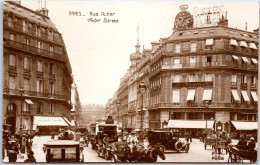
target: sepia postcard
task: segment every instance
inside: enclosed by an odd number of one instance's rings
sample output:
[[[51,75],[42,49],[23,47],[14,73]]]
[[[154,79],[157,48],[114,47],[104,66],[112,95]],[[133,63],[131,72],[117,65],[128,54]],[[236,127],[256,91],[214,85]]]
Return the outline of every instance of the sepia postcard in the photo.
[[[258,150],[258,65],[259,43],[259,3],[255,1],[146,1],[97,1],[11,0],[2,2],[3,28],[3,61],[2,139],[2,162],[59,163],[77,162],[82,163],[111,163],[115,162],[130,163],[252,163],[258,162],[257,154]]]

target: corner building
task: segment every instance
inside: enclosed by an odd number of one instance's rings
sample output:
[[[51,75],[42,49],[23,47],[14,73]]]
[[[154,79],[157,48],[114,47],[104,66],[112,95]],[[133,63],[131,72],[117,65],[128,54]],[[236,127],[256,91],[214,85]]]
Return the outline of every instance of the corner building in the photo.
[[[130,55],[131,65],[126,74],[121,80],[120,93],[128,90],[128,95],[116,97],[120,102],[124,102],[122,98],[128,98],[128,123],[124,126],[134,128],[140,128],[141,122],[144,129],[173,128],[180,129],[183,136],[186,131],[191,132],[193,137],[198,136],[200,131],[205,128],[229,132],[229,133],[243,131],[257,131],[258,109],[258,53],[259,29],[252,32],[228,27],[228,22],[227,15],[220,18],[217,23],[211,26],[199,27],[194,27],[193,16],[183,8],[176,16],[172,35],[166,38],[162,38],[157,42],[151,42],[152,50],[143,49],[140,53],[140,47],[139,40],[137,40],[136,51]],[[148,86],[142,101],[138,89],[138,85],[143,82]],[[122,86],[128,81],[128,88]],[[141,103],[143,103],[143,108],[141,111]],[[119,111],[124,111],[121,107]]]
[[[3,65],[3,119],[4,124],[10,124],[12,133],[19,130],[28,131],[35,131],[38,126],[44,126],[43,122],[55,126],[55,124],[62,126],[67,126],[66,120],[71,120],[71,85],[73,81],[71,74],[72,71],[62,36],[57,29],[48,16],[48,10],[44,8],[34,11],[23,6],[18,2],[5,1],[3,4],[3,38],[4,42]],[[45,128],[41,127],[43,132],[48,126],[47,124]]]
[[[153,118],[159,123],[153,127],[163,127],[163,121],[170,128],[184,128],[182,132],[187,131],[192,131],[193,137],[197,134],[201,124],[209,128],[216,129],[216,123],[220,126],[220,130],[230,132],[241,129],[246,129],[250,130],[255,128],[239,128],[237,123],[244,124],[243,120],[253,122],[253,125],[257,125],[257,105],[258,99],[257,95],[258,87],[258,30],[251,32],[237,29],[229,28],[227,18],[222,17],[219,21],[217,26],[193,28],[192,21],[192,17],[188,11],[181,11],[176,17],[174,31],[172,35],[166,39],[159,55],[150,61],[150,72],[149,76],[150,82],[150,94],[157,90],[157,95],[150,95],[149,115],[158,116],[158,118]],[[190,17],[190,25],[188,20],[178,23],[178,15],[184,13]],[[188,126],[193,123],[195,127]],[[198,125],[197,130],[195,125]]]

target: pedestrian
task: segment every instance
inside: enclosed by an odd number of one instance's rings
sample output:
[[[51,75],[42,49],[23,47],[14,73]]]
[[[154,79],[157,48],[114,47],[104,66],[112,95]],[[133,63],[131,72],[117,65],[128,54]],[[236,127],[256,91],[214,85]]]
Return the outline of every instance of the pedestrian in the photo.
[[[189,135],[190,142],[192,142],[192,132],[190,132]]]
[[[256,145],[256,141],[255,141],[254,137],[251,137],[249,142],[248,145],[248,150],[252,151],[253,150],[254,150]]]
[[[53,130],[52,129],[51,135],[51,139],[55,140],[54,139],[55,134]]]
[[[34,156],[34,152],[31,150],[30,149],[27,153],[27,157],[29,157],[23,162],[28,162],[26,163],[32,162],[36,162],[36,160]]]
[[[19,149],[15,140],[12,140],[7,143],[9,143],[9,147],[8,151],[9,155],[8,153],[9,161],[10,162],[16,162],[17,158],[17,155],[19,151]]]
[[[185,132],[185,138],[187,142],[188,143],[190,139],[189,136],[189,132]]]
[[[21,153],[25,153],[26,142],[27,140],[25,136],[25,134],[22,135],[21,145],[20,143],[21,147],[20,149]]]
[[[247,145],[247,141],[246,141],[244,136],[241,136],[241,137],[237,145],[238,148],[245,148]]]

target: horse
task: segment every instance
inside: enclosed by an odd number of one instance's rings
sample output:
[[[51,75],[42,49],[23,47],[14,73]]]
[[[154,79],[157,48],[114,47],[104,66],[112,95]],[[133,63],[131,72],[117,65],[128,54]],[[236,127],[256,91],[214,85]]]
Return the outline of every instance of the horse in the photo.
[[[137,157],[137,162],[155,162],[157,161],[157,157],[159,156],[164,160],[165,160],[164,147],[159,144],[154,145],[153,147],[149,148],[146,150],[140,153],[138,159]]]

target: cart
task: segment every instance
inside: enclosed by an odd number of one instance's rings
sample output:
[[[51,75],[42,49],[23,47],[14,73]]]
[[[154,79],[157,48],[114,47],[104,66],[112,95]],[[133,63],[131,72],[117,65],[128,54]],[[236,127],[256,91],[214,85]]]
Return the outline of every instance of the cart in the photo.
[[[247,160],[251,162],[249,163],[253,163],[257,161],[257,151],[256,149],[252,150],[248,150],[247,147],[242,148],[238,148],[237,145],[228,145],[228,151],[229,155],[228,159],[228,163],[243,163],[243,161]]]
[[[214,149],[216,144],[217,138],[216,134],[214,134],[208,133],[206,137],[204,139],[204,149],[206,150],[208,145],[212,146],[212,149]]]

